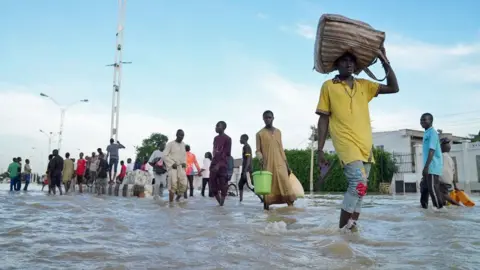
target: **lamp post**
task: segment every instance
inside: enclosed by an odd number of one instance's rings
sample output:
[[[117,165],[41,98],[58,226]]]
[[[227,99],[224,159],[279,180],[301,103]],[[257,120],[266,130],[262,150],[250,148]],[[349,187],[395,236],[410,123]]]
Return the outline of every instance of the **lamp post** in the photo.
[[[51,149],[52,139],[56,134],[52,132],[46,133],[48,132],[46,132],[41,129],[39,131],[48,137],[48,154],[51,154]]]
[[[123,36],[124,30],[125,12],[126,0],[118,0],[119,9],[118,10],[118,20],[116,36],[115,59],[113,64],[107,65],[114,67],[113,82],[112,105],[110,139],[115,137],[115,141],[118,141],[119,115],[120,95],[120,91],[122,79],[122,70],[123,64],[130,64],[133,62],[126,62],[122,61],[123,51]]]
[[[78,103],[86,103],[90,100],[87,99],[84,99],[73,102],[65,106],[59,103],[53,98],[44,93],[40,93],[40,96],[50,99],[53,102],[59,107],[61,111],[60,120],[59,139],[58,142],[58,151],[60,152],[62,141],[63,131],[65,116],[66,110],[72,106]],[[50,152],[50,147],[49,150]]]

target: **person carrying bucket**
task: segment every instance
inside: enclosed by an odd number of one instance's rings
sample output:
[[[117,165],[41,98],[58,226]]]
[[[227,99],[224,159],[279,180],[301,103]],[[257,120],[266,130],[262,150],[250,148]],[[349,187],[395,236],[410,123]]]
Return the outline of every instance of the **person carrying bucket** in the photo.
[[[274,115],[272,111],[267,110],[263,114],[263,118],[265,125],[256,135],[256,154],[262,165],[262,172],[256,172],[253,174],[254,178],[258,175],[265,173],[267,170],[269,175],[271,172],[271,190],[270,194],[266,194],[264,198],[264,210],[269,210],[269,206],[275,204],[286,204],[289,206],[293,206],[296,196],[294,193],[289,180],[290,170],[283,147],[281,131],[273,126]]]

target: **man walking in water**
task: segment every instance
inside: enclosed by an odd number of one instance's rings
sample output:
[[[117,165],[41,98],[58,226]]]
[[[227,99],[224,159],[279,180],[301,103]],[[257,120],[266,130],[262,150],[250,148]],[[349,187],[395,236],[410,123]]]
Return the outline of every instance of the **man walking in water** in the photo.
[[[102,194],[106,193],[107,181],[107,172],[109,168],[108,162],[107,162],[103,153],[102,153],[100,154],[99,155],[99,164],[97,170],[97,178],[95,183],[95,187],[97,195],[99,196]]]
[[[23,190],[26,191],[27,191],[29,183],[30,183],[31,179],[31,174],[32,172],[30,164],[30,160],[26,158],[24,168],[25,181],[25,185]]]
[[[176,133],[176,140],[169,142],[166,146],[164,152],[164,162],[167,166],[168,176],[169,201],[172,202],[176,193],[176,201],[179,201],[181,197],[186,190],[187,184],[187,180],[185,168],[186,168],[186,154],[185,145],[183,141],[185,135],[183,130],[179,129]]]
[[[232,141],[230,137],[224,133],[227,125],[224,121],[221,121],[216,124],[215,130],[218,135],[214,138],[213,145],[213,159],[210,166],[210,171],[209,188],[216,199],[220,206],[223,206],[227,195],[228,187],[228,160],[231,155],[231,151]]]
[[[433,204],[436,208],[440,209],[444,206],[444,202],[440,188],[440,182],[439,177],[442,176],[443,164],[443,158],[440,146],[439,136],[437,132],[433,127],[433,116],[429,113],[425,113],[421,116],[420,123],[425,130],[423,138],[423,158],[424,168],[422,172],[423,177]]]
[[[153,168],[155,183],[153,189],[153,194],[156,199],[159,196],[163,196],[163,190],[167,185],[166,181],[167,177],[167,171],[164,160],[164,155],[163,151],[165,150],[165,144],[166,143],[162,142],[158,144],[158,149],[153,152],[150,157],[148,162]],[[130,161],[131,163],[131,158]]]
[[[191,197],[193,196],[194,188],[193,183],[194,185],[194,174],[195,172],[193,166],[195,166],[197,170],[197,174],[199,174],[201,170],[195,155],[189,151],[191,150],[189,145],[186,145],[187,165],[186,171],[188,182],[190,192],[189,195]],[[184,194],[184,198],[187,198],[187,190]]]
[[[243,146],[242,151],[242,170],[240,179],[238,184],[239,192],[239,199],[241,203],[243,200],[243,192],[245,184],[249,189],[254,190],[249,187],[249,179],[251,183],[252,175],[252,150],[249,144],[248,145],[248,140],[249,138],[247,134],[243,134],[240,138],[240,142]],[[263,199],[259,196],[260,199],[263,203]]]
[[[13,158],[13,162],[8,166],[8,170],[10,181],[10,191],[12,191],[16,190],[16,184],[18,180],[19,182],[18,178],[20,177],[19,172],[19,163],[17,163],[17,158]]]
[[[58,151],[59,150],[55,149],[52,154],[53,154],[53,159],[49,162],[49,166],[48,170],[50,179],[50,184],[49,195],[52,190],[54,195],[56,194],[56,190],[55,187],[58,187],[60,195],[62,195],[61,183],[62,181],[62,174],[64,162],[63,158],[59,156]]]
[[[84,158],[84,155],[82,151],[79,155],[79,158],[77,162],[76,170],[75,174],[76,174],[77,183],[79,186],[79,192],[82,193],[83,193],[83,184],[87,168],[87,162]],[[96,153],[92,153],[94,157],[94,155]]]
[[[339,223],[339,227],[354,230],[362,208],[363,198],[366,194],[368,177],[371,165],[374,161],[372,149],[373,143],[368,103],[379,94],[388,94],[397,93],[399,89],[395,74],[386,58],[384,48],[379,56],[387,76],[387,85],[383,85],[363,79],[353,78],[353,73],[357,71],[356,56],[350,53],[346,53],[336,60],[335,64],[339,73],[332,79],[325,82],[322,86],[319,101],[315,113],[319,115],[318,126],[318,160],[320,169],[327,165],[324,155],[323,149],[329,128],[331,137],[337,154],[344,168],[344,173],[348,182],[348,187],[344,197]]]
[[[107,153],[107,157],[106,160],[109,161],[109,171],[108,171],[110,183],[114,183],[112,179],[115,179],[117,171],[119,160],[119,149],[125,149],[125,148],[118,140],[116,144],[114,142],[114,138],[110,139],[110,145],[108,145],[106,149]],[[113,178],[112,175],[112,168],[113,170]]]
[[[69,191],[72,179],[74,176],[74,164],[72,160],[70,158],[70,153],[66,152],[68,153],[65,153],[65,159],[63,165],[62,178],[65,189],[65,193],[67,193]]]

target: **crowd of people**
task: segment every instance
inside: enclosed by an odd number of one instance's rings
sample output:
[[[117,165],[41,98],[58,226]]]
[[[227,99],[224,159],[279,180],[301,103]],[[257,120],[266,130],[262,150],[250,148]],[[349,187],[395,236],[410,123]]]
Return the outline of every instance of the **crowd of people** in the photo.
[[[322,86],[316,112],[319,116],[318,123],[318,166],[322,171],[328,164],[324,155],[323,149],[328,133],[331,138],[348,183],[348,189],[344,196],[339,221],[339,227],[355,230],[362,209],[363,199],[366,194],[370,169],[373,162],[373,142],[369,108],[369,102],[378,95],[399,93],[399,87],[396,76],[389,62],[383,47],[378,56],[385,70],[387,83],[382,84],[353,76],[357,66],[356,56],[350,53],[346,53],[334,62],[338,73],[334,78],[326,81]],[[186,133],[180,129],[176,132],[176,140],[160,144],[150,157],[141,164],[128,159],[126,166],[122,160],[120,174],[116,176],[119,158],[118,150],[125,147],[111,138],[106,155],[99,149],[89,157],[84,158],[81,152],[76,163],[66,152],[64,160],[55,149],[50,157],[47,173],[49,192],[55,193],[55,187],[59,188],[62,180],[69,191],[70,183],[75,177],[82,193],[81,185],[85,179],[96,182],[101,189],[115,180],[121,182],[127,173],[136,169],[145,170],[147,162],[153,167],[154,181],[153,196],[163,196],[163,190],[167,188],[170,202],[181,200],[182,196],[187,199],[187,190],[190,185],[189,195],[193,197],[193,177],[197,175],[202,177],[202,196],[205,196],[205,189],[208,184],[210,197],[214,197],[220,206],[224,205],[228,192],[228,183],[231,176],[231,168],[233,160],[231,156],[232,140],[225,132],[227,125],[224,121],[219,121],[214,129],[218,135],[213,139],[213,151],[206,153],[202,168],[198,163],[194,154],[190,152],[190,147],[183,142]],[[274,116],[273,112],[267,110],[263,114],[264,127],[256,134],[256,155],[260,162],[262,169],[272,173],[271,193],[260,198],[266,211],[271,205],[278,204],[293,205],[296,199],[289,178],[291,171],[284,152],[281,130],[273,126]],[[428,200],[425,194],[430,194],[435,207],[441,208],[449,198],[447,193],[449,186],[441,186],[439,182],[451,183],[451,172],[441,172],[445,169],[450,170],[450,165],[444,166],[442,153],[449,153],[449,142],[443,140],[441,149],[438,135],[432,127],[433,115],[426,113],[421,118],[421,124],[425,129],[424,144],[424,176],[422,194],[422,204],[425,208]],[[252,150],[248,142],[249,136],[245,134],[240,137],[240,142],[243,146],[242,155],[242,169],[239,184],[239,197],[242,202],[244,186],[253,183],[252,174]],[[13,188],[17,189],[17,177],[20,173],[20,161],[16,160],[9,168]]]
[[[24,180],[25,184],[23,190],[26,191],[31,180],[32,172],[29,159],[26,159],[22,170],[22,157],[17,157],[12,159],[12,163],[10,163],[7,170],[9,175],[10,181],[10,191],[20,191],[21,187],[22,179]]]

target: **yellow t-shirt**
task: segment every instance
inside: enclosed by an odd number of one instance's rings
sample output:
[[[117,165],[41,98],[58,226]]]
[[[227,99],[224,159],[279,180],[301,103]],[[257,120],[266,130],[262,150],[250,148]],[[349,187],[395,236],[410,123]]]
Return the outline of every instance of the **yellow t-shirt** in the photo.
[[[379,84],[365,79],[355,79],[353,90],[344,82],[335,82],[331,80],[326,81],[322,86],[319,101],[317,106],[316,113],[330,116],[329,123],[329,129],[333,144],[336,152],[343,164],[347,164],[354,161],[373,162],[372,148],[373,144],[370,116],[368,103],[378,95]]]

